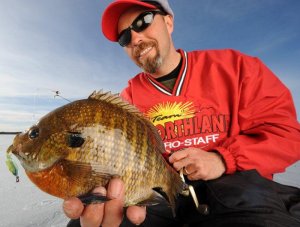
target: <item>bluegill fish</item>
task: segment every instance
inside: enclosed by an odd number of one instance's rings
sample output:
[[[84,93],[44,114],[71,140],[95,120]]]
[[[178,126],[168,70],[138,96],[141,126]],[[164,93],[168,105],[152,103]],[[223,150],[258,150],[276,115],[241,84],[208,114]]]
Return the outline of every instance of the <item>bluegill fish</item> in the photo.
[[[125,206],[140,204],[155,197],[158,190],[163,193],[174,208],[176,195],[183,189],[184,185],[179,175],[164,159],[161,154],[164,150],[164,145],[156,129],[137,109],[121,100],[119,96],[101,92],[95,92],[86,99],[74,101],[55,110],[42,117],[39,122],[27,131],[16,136],[6,153],[13,153],[19,160],[30,180],[42,190],[54,196],[65,199],[71,197],[85,195],[97,186],[105,186],[112,177],[118,176],[124,181],[126,190],[125,197]]]

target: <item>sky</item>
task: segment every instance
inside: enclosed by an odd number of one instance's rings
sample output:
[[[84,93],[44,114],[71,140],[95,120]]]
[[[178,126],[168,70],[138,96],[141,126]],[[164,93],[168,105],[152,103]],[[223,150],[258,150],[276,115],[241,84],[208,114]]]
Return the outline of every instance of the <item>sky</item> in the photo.
[[[119,92],[127,85],[127,81],[140,71],[130,60],[119,45],[105,39],[100,28],[100,19],[103,11],[110,1],[104,0],[0,0],[0,131],[23,131],[36,122],[39,118],[57,107],[69,103],[64,99],[73,100],[85,98],[95,90],[111,91],[115,94]],[[300,60],[300,0],[168,0],[175,14],[175,29],[173,33],[173,39],[176,47],[187,51],[196,50],[233,48],[246,54],[260,58],[291,90],[299,117],[300,113]],[[59,96],[55,96],[55,91],[59,91]]]

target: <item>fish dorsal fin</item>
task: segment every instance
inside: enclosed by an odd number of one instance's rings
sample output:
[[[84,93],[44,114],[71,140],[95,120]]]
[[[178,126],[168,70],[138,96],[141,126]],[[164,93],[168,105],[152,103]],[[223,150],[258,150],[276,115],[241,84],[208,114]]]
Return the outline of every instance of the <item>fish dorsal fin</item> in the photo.
[[[159,135],[155,126],[133,105],[127,102],[120,97],[119,94],[113,94],[110,92],[105,92],[101,89],[100,91],[95,91],[87,98],[90,99],[98,100],[102,101],[116,105],[125,110],[133,114],[144,121],[153,132],[156,144],[160,144],[160,146],[158,150],[155,152],[164,153],[165,149],[162,141],[160,135]]]
[[[109,91],[110,92],[105,92],[101,89],[100,91],[95,91],[87,98],[90,99],[98,100],[113,104],[128,111],[129,112],[137,115],[142,117],[143,116],[139,110],[134,106],[122,99],[119,95],[120,94],[113,94]]]

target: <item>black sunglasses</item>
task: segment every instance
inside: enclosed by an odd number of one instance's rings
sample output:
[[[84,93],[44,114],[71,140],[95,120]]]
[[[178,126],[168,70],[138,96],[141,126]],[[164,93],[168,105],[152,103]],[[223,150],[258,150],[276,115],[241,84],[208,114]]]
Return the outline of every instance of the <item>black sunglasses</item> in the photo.
[[[120,34],[118,39],[118,43],[123,47],[127,46],[131,41],[131,30],[133,30],[136,32],[140,32],[146,29],[153,21],[155,15],[158,14],[165,15],[167,14],[161,11],[148,11],[139,15],[132,23],[129,27],[123,30]]]

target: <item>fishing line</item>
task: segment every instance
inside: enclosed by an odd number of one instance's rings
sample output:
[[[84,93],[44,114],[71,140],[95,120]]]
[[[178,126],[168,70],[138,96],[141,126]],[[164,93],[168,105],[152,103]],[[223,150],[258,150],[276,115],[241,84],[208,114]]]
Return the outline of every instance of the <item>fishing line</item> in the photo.
[[[56,90],[58,91],[53,91],[51,92],[55,92],[54,98],[57,97],[59,97],[69,102],[72,102],[70,100],[66,98],[61,95],[60,96],[60,91]]]

